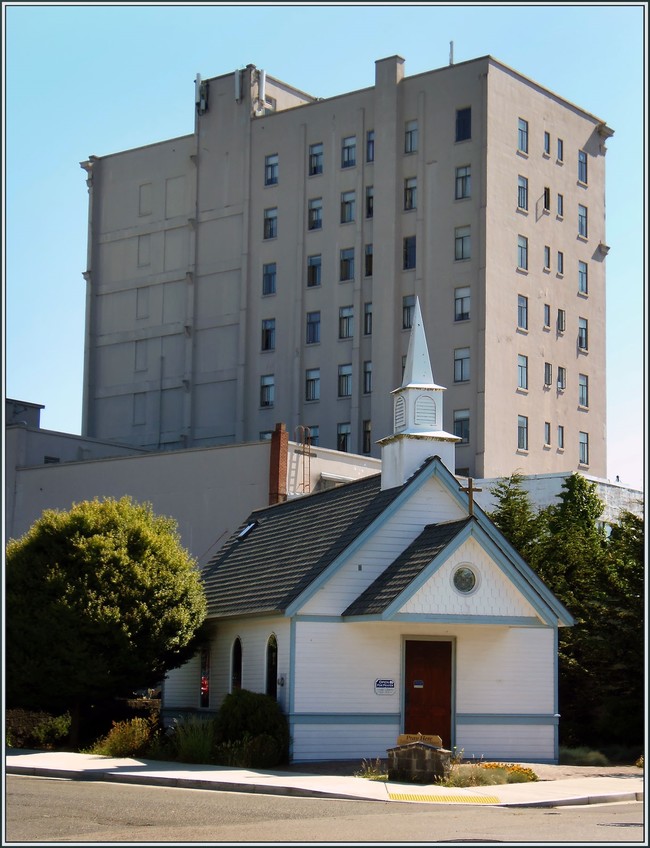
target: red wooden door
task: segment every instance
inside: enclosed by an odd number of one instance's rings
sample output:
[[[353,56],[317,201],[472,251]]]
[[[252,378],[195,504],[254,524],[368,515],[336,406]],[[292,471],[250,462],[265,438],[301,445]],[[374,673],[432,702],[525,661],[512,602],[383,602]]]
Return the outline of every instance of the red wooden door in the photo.
[[[441,737],[443,747],[450,748],[451,738],[451,641],[427,641],[407,640],[405,660],[405,718],[404,733],[436,734]]]

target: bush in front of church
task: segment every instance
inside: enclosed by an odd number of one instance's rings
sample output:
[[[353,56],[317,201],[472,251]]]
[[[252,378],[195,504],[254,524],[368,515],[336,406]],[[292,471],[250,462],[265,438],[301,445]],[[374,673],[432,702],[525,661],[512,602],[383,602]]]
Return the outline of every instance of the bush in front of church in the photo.
[[[287,720],[276,700],[270,696],[239,688],[226,696],[214,720],[216,740],[215,755],[216,762],[221,765],[256,768],[271,768],[288,761],[290,737]]]

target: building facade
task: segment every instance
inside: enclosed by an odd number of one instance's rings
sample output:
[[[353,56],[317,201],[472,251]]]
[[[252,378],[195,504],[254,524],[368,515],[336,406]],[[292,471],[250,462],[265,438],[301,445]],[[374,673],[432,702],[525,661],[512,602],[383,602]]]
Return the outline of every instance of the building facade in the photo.
[[[391,388],[401,382],[416,299],[421,305],[437,381],[447,387],[444,430],[458,437],[455,473],[481,478],[577,471],[606,478],[605,289],[605,142],[613,133],[604,122],[488,56],[407,78],[400,56],[377,61],[374,87],[320,100],[268,76],[254,66],[204,81],[197,76],[195,132],[179,138],[82,162],[89,190],[89,216],[83,433],[157,451],[245,442],[268,437],[280,419],[295,440],[378,458],[378,441],[392,432]]]

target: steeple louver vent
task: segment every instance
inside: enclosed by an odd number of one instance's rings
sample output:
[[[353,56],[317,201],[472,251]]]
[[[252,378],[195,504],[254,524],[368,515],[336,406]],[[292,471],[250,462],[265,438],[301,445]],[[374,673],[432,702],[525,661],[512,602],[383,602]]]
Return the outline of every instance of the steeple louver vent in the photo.
[[[431,397],[425,396],[419,396],[415,403],[415,412],[414,421],[415,425],[424,426],[428,426],[435,430],[436,424],[436,406],[434,401]]]

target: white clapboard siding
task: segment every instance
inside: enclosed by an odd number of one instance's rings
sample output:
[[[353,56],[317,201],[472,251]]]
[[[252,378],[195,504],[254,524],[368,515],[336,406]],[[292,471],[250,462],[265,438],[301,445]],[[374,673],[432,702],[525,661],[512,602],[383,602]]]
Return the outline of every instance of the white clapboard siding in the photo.
[[[390,624],[386,626],[379,624],[298,622],[296,626],[295,669],[295,692],[294,711],[309,713],[334,712],[339,714],[372,712],[385,713],[399,712],[401,680],[401,642],[398,629]],[[391,678],[395,680],[395,695],[377,695],[373,689],[377,678]]]
[[[370,585],[402,552],[422,531],[427,524],[463,518],[465,514],[436,478],[429,478],[403,505],[381,524],[375,533],[361,545],[338,571],[300,610],[300,614],[338,615]]]
[[[514,724],[487,724],[457,725],[456,748],[463,753],[463,757],[486,761],[495,760],[503,762],[541,762],[554,760],[555,756],[554,743],[555,729],[552,725]]]
[[[306,762],[322,760],[358,760],[360,767],[363,759],[376,758],[386,759],[388,748],[394,746],[400,731],[398,722],[393,725],[365,723],[357,724],[348,725],[318,724],[306,724],[294,726],[292,730],[292,761],[297,762]]]
[[[196,656],[180,667],[169,671],[163,685],[163,705],[165,709],[198,709],[200,698],[200,658]]]
[[[512,616],[537,617],[535,610],[511,581],[477,542],[470,537],[400,609],[400,613],[429,614]],[[470,594],[460,593],[454,588],[452,578],[457,566],[464,563],[470,564],[478,577],[478,587]]]
[[[554,657],[555,636],[551,628],[513,628],[488,626],[479,628],[463,628],[456,639],[456,713],[476,713],[553,714],[555,686]]]

